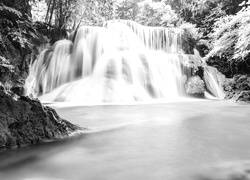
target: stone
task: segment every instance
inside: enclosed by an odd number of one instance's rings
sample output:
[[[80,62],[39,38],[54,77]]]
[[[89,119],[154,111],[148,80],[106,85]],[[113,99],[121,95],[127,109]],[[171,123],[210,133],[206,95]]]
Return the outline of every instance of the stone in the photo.
[[[70,135],[73,131],[83,129],[59,117],[55,110],[49,107],[43,106],[37,99],[33,99],[25,96],[20,97],[16,100],[9,94],[1,88],[0,89],[0,146],[0,150],[10,149],[11,148],[22,147],[28,145],[54,140],[66,137]]]

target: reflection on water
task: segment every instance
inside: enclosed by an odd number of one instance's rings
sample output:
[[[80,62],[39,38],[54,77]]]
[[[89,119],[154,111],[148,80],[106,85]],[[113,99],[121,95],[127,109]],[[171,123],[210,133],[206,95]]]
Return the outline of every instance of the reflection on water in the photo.
[[[250,114],[250,105],[240,105],[225,101],[197,101],[195,102],[180,102],[165,104],[137,105],[126,106],[122,105],[74,107],[65,107],[57,109],[58,113],[64,118],[76,123],[90,128],[89,132],[58,142],[52,142],[36,146],[28,147],[0,154],[0,179],[9,179],[13,180],[28,179],[56,179],[61,180],[74,179],[78,180],[87,179],[150,179],[191,180],[200,178],[199,174],[206,172],[211,168],[221,164],[239,162],[243,160],[249,160],[250,156],[250,145],[249,141],[250,137]]]

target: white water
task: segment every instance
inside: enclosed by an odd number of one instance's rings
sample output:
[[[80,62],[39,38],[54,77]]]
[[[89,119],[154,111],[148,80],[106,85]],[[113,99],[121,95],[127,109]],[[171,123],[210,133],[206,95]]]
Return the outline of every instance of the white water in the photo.
[[[52,48],[43,51],[37,60],[31,66],[29,76],[26,81],[26,95],[32,94],[43,101],[56,102],[94,103],[111,102],[121,102],[148,101],[154,99],[162,99],[169,101],[185,96],[184,84],[191,71],[191,66],[190,62],[194,60],[202,64],[201,58],[197,55],[189,55],[183,54],[181,38],[183,34],[183,30],[179,29],[173,29],[146,27],[142,26],[131,21],[109,21],[104,24],[104,27],[81,27],[77,32],[73,43],[69,40],[61,40],[54,44]],[[208,76],[208,81],[210,82],[212,77]]]
[[[208,90],[213,94],[214,94],[214,96],[219,98],[222,99],[225,97],[224,91],[223,93],[222,91],[219,85],[220,85],[220,84],[219,80],[217,76],[217,72],[213,72],[216,71],[217,71],[217,69],[210,67],[206,67],[204,70],[204,80],[206,84]]]

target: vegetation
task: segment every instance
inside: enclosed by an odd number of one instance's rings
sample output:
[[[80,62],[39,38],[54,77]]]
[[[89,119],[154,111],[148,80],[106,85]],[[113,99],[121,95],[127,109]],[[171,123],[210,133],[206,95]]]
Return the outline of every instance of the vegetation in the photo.
[[[29,4],[24,3],[28,1],[18,1],[14,3],[10,1],[1,1],[0,6],[0,80],[7,89],[10,89],[22,86],[25,78],[28,72],[29,65],[30,61],[34,60],[38,52],[37,45],[43,43],[45,43],[45,39],[41,36],[37,30],[37,24],[32,22],[30,17]],[[24,5],[28,5],[25,9]]]
[[[210,62],[214,64],[219,64],[217,65],[223,64],[229,67],[225,73],[229,76],[239,73],[244,74],[250,72],[250,28],[249,30],[250,24],[250,5],[249,7],[250,1],[241,4],[242,8],[239,12],[234,15],[231,15],[220,18],[214,25],[214,30],[211,37],[212,37],[211,50],[207,57]]]
[[[190,78],[189,78],[185,85],[186,93],[189,95],[197,97],[204,97],[205,89],[205,85],[203,80],[198,76],[194,76]]]

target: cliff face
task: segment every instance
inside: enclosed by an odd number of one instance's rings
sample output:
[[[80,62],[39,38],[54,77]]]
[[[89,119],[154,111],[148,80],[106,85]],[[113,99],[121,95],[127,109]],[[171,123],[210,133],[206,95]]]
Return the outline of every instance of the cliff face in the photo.
[[[75,131],[80,128],[72,124],[65,120],[60,118],[56,112],[52,108],[43,106],[38,100],[29,98],[23,96],[14,98],[9,94],[6,91],[3,86],[0,86],[0,146],[0,150],[18,147],[21,147],[27,145],[35,144],[43,142],[54,139],[62,138],[68,136],[71,132]]]

